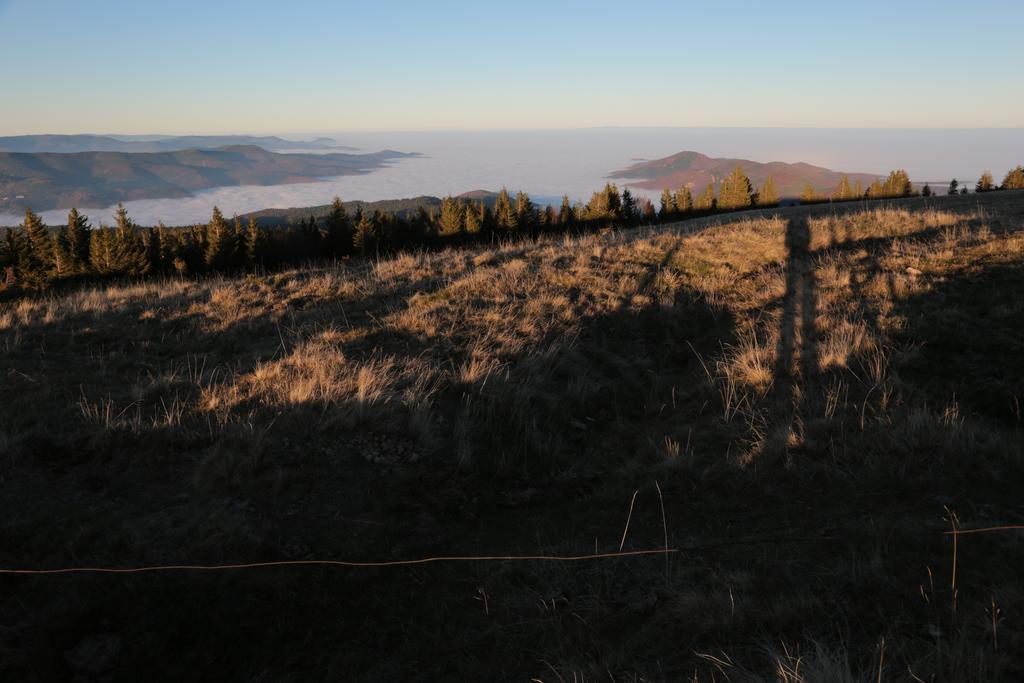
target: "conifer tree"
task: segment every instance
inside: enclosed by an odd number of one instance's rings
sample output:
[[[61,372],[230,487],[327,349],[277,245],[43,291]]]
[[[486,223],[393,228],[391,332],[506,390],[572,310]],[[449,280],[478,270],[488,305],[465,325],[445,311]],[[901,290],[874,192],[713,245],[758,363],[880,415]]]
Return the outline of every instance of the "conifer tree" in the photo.
[[[344,205],[339,197],[335,196],[332,202],[330,211],[327,217],[325,227],[324,248],[327,256],[337,258],[351,253],[353,230]],[[250,267],[255,263],[250,260]]]
[[[813,186],[809,183],[806,183],[801,194],[801,204],[811,204],[819,201],[819,197],[817,192]]]
[[[465,233],[471,236],[476,235],[480,233],[483,225],[483,219],[484,207],[482,203],[470,203],[465,206],[463,218],[463,226]]]
[[[889,176],[883,185],[881,197],[904,197],[913,195],[913,186],[906,171],[902,169],[898,169],[891,172]]]
[[[142,236],[143,246],[145,257],[145,273],[150,274],[156,274],[162,272],[162,266],[159,230],[155,227],[150,227],[145,230]]]
[[[21,226],[22,240],[22,248],[17,269],[19,279],[29,287],[42,287],[51,278],[55,271],[54,247],[48,231],[41,218],[30,209],[26,209],[25,218]]]
[[[179,241],[161,221],[157,226],[157,231],[159,242],[159,249],[160,255],[159,259],[161,272],[168,272],[174,269],[175,260],[179,255],[178,247]]]
[[[322,237],[315,217],[311,214],[307,221],[301,222],[299,231],[301,244],[302,258],[306,260],[310,260],[318,258],[322,253]]]
[[[4,270],[0,273],[0,277],[5,277],[8,268],[13,268],[16,272],[20,272],[21,267],[27,256],[27,247],[23,236],[18,230],[11,228],[5,228],[5,232],[3,241],[0,245],[0,266]]]
[[[530,197],[524,191],[518,191],[516,196],[515,209],[518,230],[531,231],[535,228],[536,218],[536,209]]]
[[[364,256],[368,256],[377,252],[379,237],[376,223],[375,216],[363,215],[360,211],[360,218],[357,224],[353,239],[353,245],[356,252]]]
[[[586,216],[588,220],[604,220],[615,221],[621,219],[621,198],[617,186],[608,182],[601,191],[594,192],[585,210]]]
[[[674,198],[676,209],[679,214],[686,214],[693,210],[693,201],[691,192],[688,186],[684,185],[676,193]]]
[[[83,274],[88,269],[89,255],[89,243],[90,231],[87,218],[79,213],[77,209],[73,208],[69,212],[66,226],[61,230],[62,256],[64,263],[61,274],[65,276],[71,276]]]
[[[93,272],[99,275],[111,275],[118,273],[118,265],[115,258],[114,237],[114,229],[102,225],[93,231],[90,238],[90,267]]]
[[[574,220],[574,213],[568,195],[563,195],[561,205],[558,216],[558,223],[563,226],[570,225]]]
[[[856,196],[848,176],[843,174],[837,188],[833,195],[833,199],[840,201],[847,201],[855,198]]]
[[[928,183],[925,183],[921,191],[921,195],[924,197],[931,197],[933,193]]]
[[[660,198],[659,217],[661,221],[668,221],[677,211],[675,203],[675,199],[671,191],[667,188],[665,188],[662,193]]]
[[[761,189],[757,194],[757,204],[763,206],[776,206],[779,202],[778,193],[772,177],[769,175],[766,179]]]
[[[463,229],[464,219],[464,208],[461,202],[449,195],[442,200],[438,223],[439,231],[440,235],[445,237],[457,235],[461,233]]]
[[[501,231],[508,232],[512,232],[518,229],[518,216],[512,204],[511,198],[506,188],[504,186],[500,191],[496,199],[494,209],[494,217],[496,225]]]
[[[979,193],[993,191],[995,188],[994,182],[991,172],[986,171],[981,176],[976,185],[975,191]]]
[[[713,184],[708,184],[702,194],[698,196],[695,204],[695,208],[700,211],[710,211],[716,208],[716,199]]]
[[[253,217],[250,217],[247,227],[245,245],[246,265],[249,270],[255,270],[263,265],[267,244],[267,236],[264,230]],[[344,251],[348,252],[351,248],[345,248]]]
[[[959,189],[958,191],[959,184],[956,179],[952,179],[950,183],[947,191],[947,195],[955,195],[959,194]]]
[[[636,200],[632,193],[628,188],[624,188],[622,192],[622,213],[623,219],[626,224],[634,224],[639,218],[639,213]],[[669,195],[671,199],[670,191]]]
[[[1002,183],[1001,188],[1005,190],[1020,189],[1024,189],[1024,166],[1019,165],[1007,173]]]
[[[129,217],[125,208],[122,204],[118,204],[115,214],[116,227],[112,239],[113,243],[111,247],[115,273],[132,277],[146,274],[148,267],[144,245],[136,227]]]
[[[738,164],[733,171],[722,180],[719,193],[718,208],[729,210],[749,207],[752,203],[752,188],[749,179]]]
[[[224,218],[219,208],[214,206],[211,217],[206,230],[208,243],[205,252],[204,259],[206,267],[215,271],[224,271],[228,270],[234,258],[233,249],[235,245],[233,237],[233,231]]]

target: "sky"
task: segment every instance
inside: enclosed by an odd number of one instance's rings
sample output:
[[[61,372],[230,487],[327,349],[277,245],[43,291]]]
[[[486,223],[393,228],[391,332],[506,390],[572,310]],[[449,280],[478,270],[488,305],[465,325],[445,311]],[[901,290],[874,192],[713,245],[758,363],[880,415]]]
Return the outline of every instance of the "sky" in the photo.
[[[1024,23],[1024,1],[992,0],[979,7],[959,1],[769,2],[523,0],[513,3],[440,0],[309,1],[267,2],[260,0],[0,0],[0,135],[80,132],[138,134],[306,133],[340,131],[546,129],[621,126],[910,127],[1024,127],[1024,74],[1020,54],[1020,28]]]

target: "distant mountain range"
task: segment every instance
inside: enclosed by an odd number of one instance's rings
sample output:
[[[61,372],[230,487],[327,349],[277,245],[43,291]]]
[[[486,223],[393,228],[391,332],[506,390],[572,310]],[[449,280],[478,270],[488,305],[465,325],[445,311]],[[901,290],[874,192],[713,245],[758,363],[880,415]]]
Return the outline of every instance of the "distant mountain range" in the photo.
[[[843,175],[849,176],[851,183],[861,182],[865,189],[879,176],[865,173],[843,173],[804,163],[767,162],[762,163],[744,159],[724,158],[712,158],[694,151],[684,151],[665,158],[637,163],[623,170],[612,172],[610,178],[627,180],[627,185],[650,190],[660,190],[668,188],[674,191],[686,184],[698,192],[709,184],[714,185],[717,191],[721,180],[739,165],[757,189],[771,176],[781,198],[799,197],[807,183],[812,185],[817,192],[827,194],[835,190]]]
[[[227,146],[254,145],[270,151],[309,150],[354,151],[358,148],[342,146],[332,138],[321,137],[308,141],[293,141],[274,136],[250,136],[238,135],[216,136],[125,136],[84,134],[74,135],[45,135],[0,136],[0,152],[45,153],[71,153],[95,151],[112,152],[165,152],[192,149],[214,149]]]
[[[0,152],[0,213],[15,213],[30,207],[36,210],[101,207],[128,200],[185,197],[196,191],[218,187],[248,185],[268,185],[313,182],[324,178],[364,173],[379,168],[392,160],[416,155],[387,150],[371,154],[311,153],[278,154],[250,144],[212,149],[192,149],[170,152],[138,152],[18,153]]]

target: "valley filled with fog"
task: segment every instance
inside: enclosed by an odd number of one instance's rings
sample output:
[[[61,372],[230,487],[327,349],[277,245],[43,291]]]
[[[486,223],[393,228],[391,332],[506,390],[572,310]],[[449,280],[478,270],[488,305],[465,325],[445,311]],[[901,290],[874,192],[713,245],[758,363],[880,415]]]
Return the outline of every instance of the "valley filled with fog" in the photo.
[[[424,156],[397,160],[363,175],[337,177],[319,182],[269,186],[226,187],[203,191],[187,198],[135,200],[124,204],[137,223],[178,225],[207,220],[215,204],[228,216],[266,208],[302,207],[328,203],[336,194],[346,200],[376,200],[429,195],[455,195],[474,190],[523,189],[538,203],[557,203],[562,193],[581,201],[609,180],[607,176],[640,160],[661,158],[688,149],[715,157],[731,157],[762,161],[804,162],[839,171],[885,174],[895,168],[905,168],[915,182],[930,182],[940,193],[951,178],[972,184],[983,170],[999,173],[1019,162],[1019,151],[1024,148],[1024,129],[859,129],[601,128],[548,131],[412,132],[278,132],[291,140],[326,135],[366,153],[387,149],[419,153]],[[83,209],[93,224],[111,223],[114,207]],[[41,212],[46,223],[64,223],[67,209]],[[0,215],[0,225],[17,225],[22,216]],[[656,200],[658,192],[637,190],[636,194]]]

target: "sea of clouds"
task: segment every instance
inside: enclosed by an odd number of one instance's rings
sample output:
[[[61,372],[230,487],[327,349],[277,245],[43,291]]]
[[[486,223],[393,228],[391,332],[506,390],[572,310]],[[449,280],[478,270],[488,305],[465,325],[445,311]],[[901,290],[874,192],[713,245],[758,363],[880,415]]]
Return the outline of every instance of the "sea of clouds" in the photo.
[[[538,131],[305,133],[302,137],[328,136],[366,152],[390,149],[419,153],[423,156],[402,159],[363,175],[333,178],[313,183],[271,186],[224,187],[200,192],[189,198],[141,200],[124,203],[130,214],[139,224],[150,225],[161,221],[172,226],[207,220],[215,204],[228,216],[266,208],[300,207],[329,203],[336,194],[346,200],[377,200],[427,195],[442,196],[476,190],[526,190],[537,203],[559,203],[562,193],[581,201],[608,181],[608,175],[637,161],[662,157],[688,149],[712,156],[743,158],[759,161],[805,162],[841,171],[885,174],[893,168],[905,168],[914,180],[942,186],[954,177],[972,184],[982,171],[990,169],[999,181],[1007,169],[1024,162],[1024,129],[761,129],[607,128],[578,130]],[[94,224],[111,222],[114,207],[83,209]],[[47,224],[63,224],[67,210],[42,212]],[[17,225],[22,216],[0,216],[0,225]],[[639,195],[656,199],[658,193],[638,191]],[[295,140],[299,135],[282,133]]]

